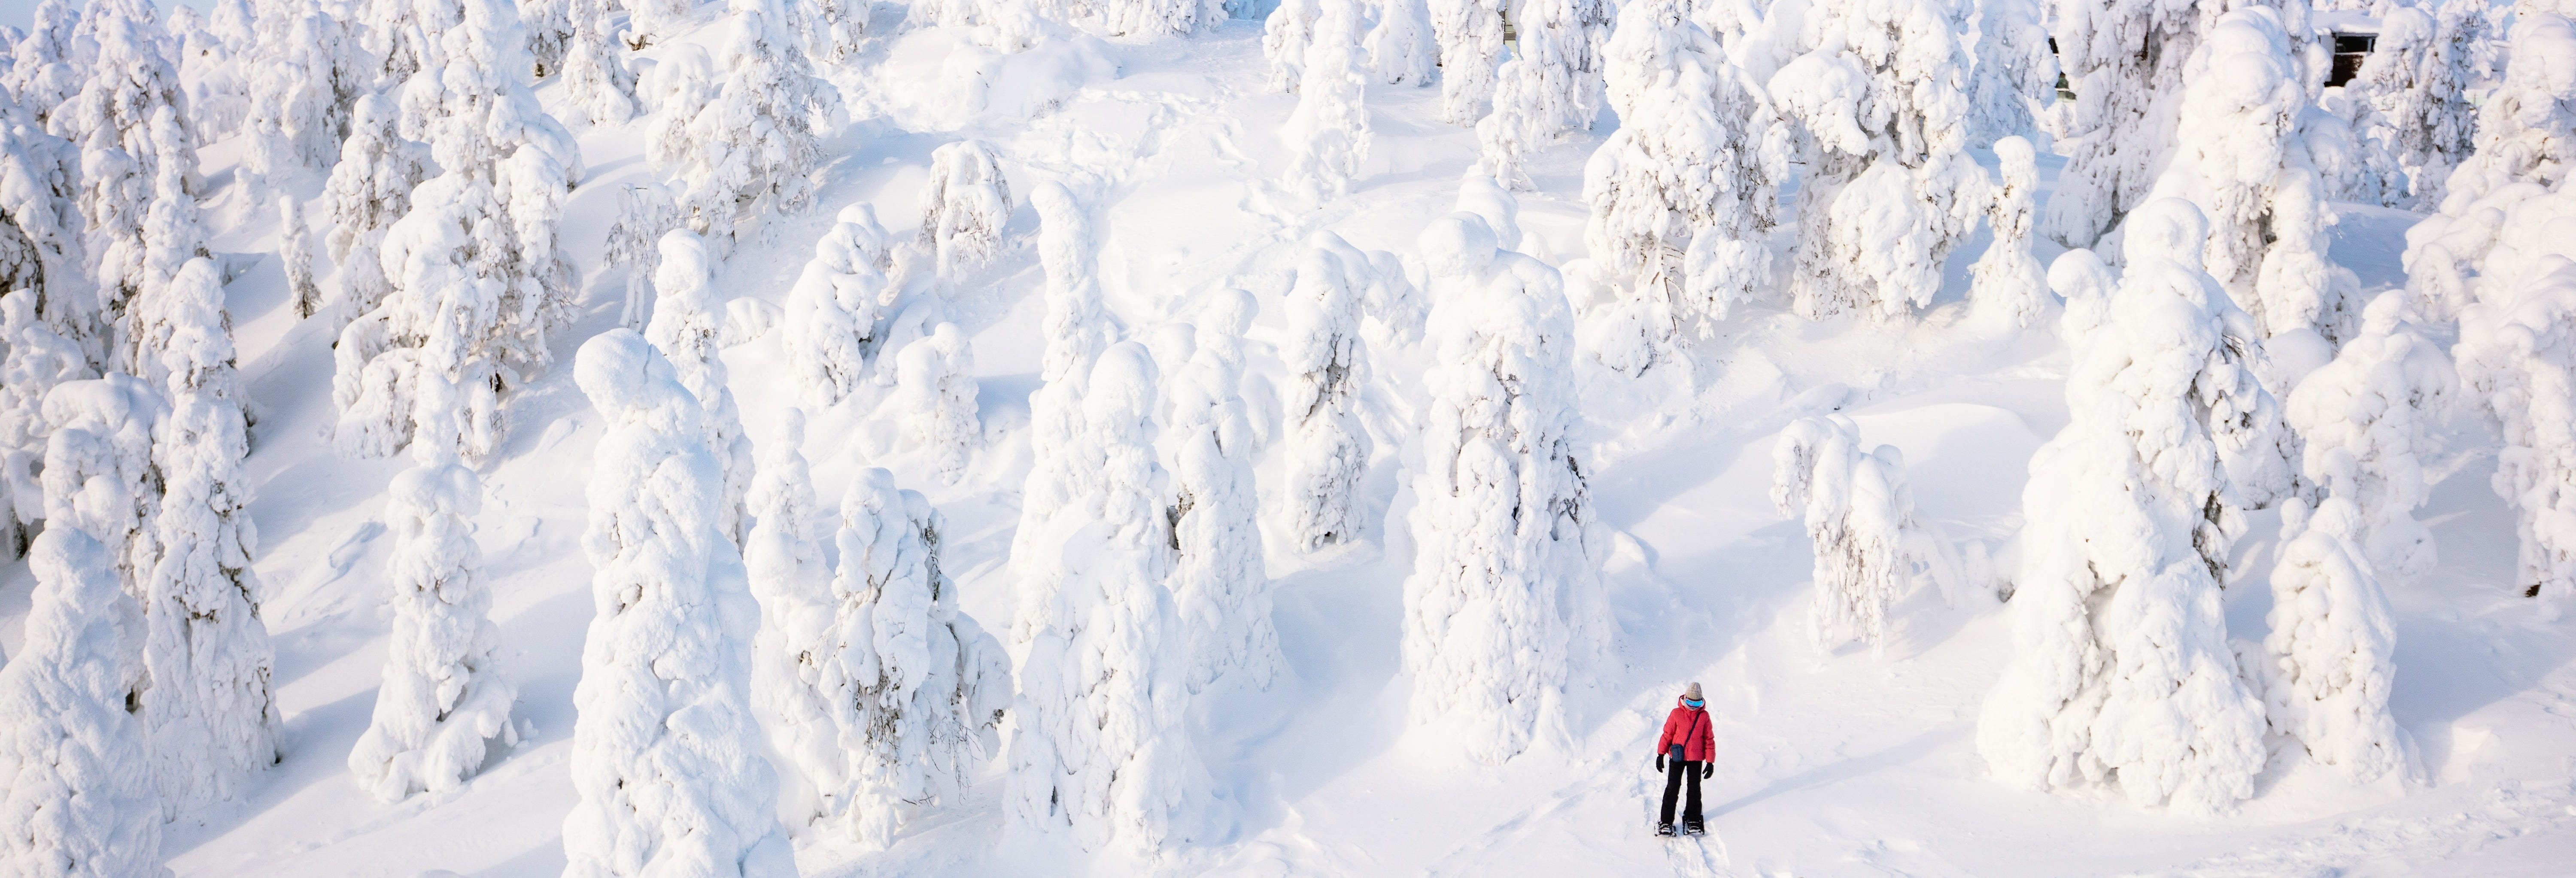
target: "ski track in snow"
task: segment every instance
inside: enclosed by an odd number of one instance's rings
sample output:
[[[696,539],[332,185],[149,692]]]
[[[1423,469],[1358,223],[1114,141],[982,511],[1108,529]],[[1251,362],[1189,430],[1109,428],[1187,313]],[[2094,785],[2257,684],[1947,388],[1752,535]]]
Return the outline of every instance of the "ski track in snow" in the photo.
[[[1231,841],[1146,862],[1007,830],[991,766],[961,806],[915,814],[888,852],[807,835],[797,843],[806,875],[1029,874],[1436,875],[2562,874],[2576,854],[2576,637],[2502,595],[2513,553],[2511,520],[2487,488],[2494,438],[2465,420],[2423,518],[2440,537],[2445,567],[2392,594],[2400,632],[2395,712],[2421,760],[2418,779],[2354,788],[2281,746],[2240,814],[2206,819],[2136,809],[2114,794],[2041,795],[1996,784],[1974,753],[1975,712],[2010,648],[2000,614],[1916,592],[1894,606],[1886,658],[1807,642],[1808,556],[1804,534],[1769,505],[1770,437],[1795,417],[1839,410],[1907,456],[1924,516],[1999,551],[2016,529],[2027,457],[2063,424],[2064,350],[2047,331],[1999,341],[1959,332],[1957,311],[1983,232],[1955,256],[1931,312],[1896,326],[1794,318],[1780,299],[1746,304],[1690,361],[1634,381],[1583,369],[1592,493],[1618,544],[1603,564],[1627,666],[1576,697],[1575,753],[1537,751],[1498,769],[1469,765],[1402,731],[1406,692],[1393,626],[1413,551],[1405,527],[1423,351],[1378,349],[1365,419],[1377,444],[1363,499],[1373,523],[1361,543],[1307,557],[1270,547],[1288,674],[1268,693],[1220,693],[1194,718],[1244,821]],[[252,459],[285,758],[247,799],[185,816],[163,850],[181,875],[408,876],[433,868],[490,876],[558,875],[580,641],[592,610],[578,544],[595,415],[568,381],[572,346],[615,323],[623,279],[597,265],[618,182],[650,175],[627,132],[584,135],[590,178],[571,198],[562,235],[587,295],[553,369],[510,401],[514,430],[488,470],[479,533],[524,737],[461,790],[379,806],[349,783],[342,761],[366,722],[385,648],[383,487],[404,461],[342,461],[328,450],[330,338],[287,310],[271,214],[242,206],[227,182],[238,142],[203,150],[215,244],[249,267],[229,288],[245,388],[262,416]],[[1475,149],[1473,133],[1436,122],[1438,90],[1369,86],[1377,143],[1349,197],[1306,205],[1276,182],[1287,151],[1274,134],[1295,98],[1265,91],[1255,22],[1184,40],[1091,44],[1122,69],[1087,81],[1030,119],[998,111],[935,118],[937,98],[878,91],[944,80],[934,60],[953,33],[899,29],[900,7],[880,8],[857,74],[839,77],[853,105],[886,111],[838,136],[815,209],[773,221],[770,241],[746,243],[718,278],[722,296],[780,301],[835,209],[865,199],[902,235],[931,148],[969,135],[995,142],[1021,198],[1042,180],[1063,181],[1100,216],[1105,299],[1130,331],[1189,316],[1206,289],[1241,285],[1265,302],[1248,346],[1253,370],[1277,370],[1281,291],[1305,235],[1331,229],[1360,247],[1409,254],[1422,224],[1448,212]],[[1007,630],[1014,601],[1004,560],[1027,462],[1025,394],[1036,385],[1035,214],[1024,205],[1010,218],[1003,256],[963,281],[951,317],[975,336],[987,441],[959,485],[940,486],[919,459],[863,451],[872,413],[853,405],[815,413],[808,453],[827,506],[859,467],[888,466],[947,513],[963,607],[992,631]],[[1662,779],[1646,770],[1659,721],[1681,682],[1706,684],[1720,743],[1717,774],[1703,783],[1709,835],[1668,841],[1651,834]],[[1581,169],[1608,127],[1533,152],[1521,211],[1527,250],[1555,264],[1582,255]],[[2412,214],[2345,206],[2332,253],[2374,291],[2403,282],[2395,257]],[[765,376],[783,362],[775,336],[725,350],[748,432],[760,442],[790,395]],[[0,568],[0,646],[16,647],[31,577],[19,563]],[[2270,597],[2256,579],[2226,593],[2233,635],[2259,639]],[[2239,569],[2267,570],[2277,515],[2256,513]],[[1284,470],[1275,450],[1258,461],[1265,487]]]

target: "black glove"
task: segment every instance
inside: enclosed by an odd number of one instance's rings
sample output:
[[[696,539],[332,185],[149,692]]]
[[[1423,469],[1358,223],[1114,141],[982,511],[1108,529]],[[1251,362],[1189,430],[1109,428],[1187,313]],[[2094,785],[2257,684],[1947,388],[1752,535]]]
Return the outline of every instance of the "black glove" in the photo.
[[[1705,780],[1713,776],[1713,760],[1704,762],[1701,772],[1701,779]]]
[[[1656,772],[1661,773],[1666,772],[1665,761],[1665,755],[1659,753],[1654,759],[1654,763]]]

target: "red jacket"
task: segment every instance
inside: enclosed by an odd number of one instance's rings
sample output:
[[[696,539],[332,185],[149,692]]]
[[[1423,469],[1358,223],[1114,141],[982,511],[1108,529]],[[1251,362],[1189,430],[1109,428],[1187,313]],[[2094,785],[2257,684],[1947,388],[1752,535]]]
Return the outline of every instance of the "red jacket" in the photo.
[[[1676,743],[1684,747],[1684,761],[1709,761],[1714,749],[1712,722],[1704,710],[1678,706],[1669,713],[1655,749],[1656,754],[1667,754]]]

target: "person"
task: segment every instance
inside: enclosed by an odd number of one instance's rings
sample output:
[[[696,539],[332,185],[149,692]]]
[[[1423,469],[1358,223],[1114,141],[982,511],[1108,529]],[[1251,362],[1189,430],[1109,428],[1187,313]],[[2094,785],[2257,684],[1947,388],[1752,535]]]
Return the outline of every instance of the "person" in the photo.
[[[1674,814],[1677,796],[1688,786],[1683,816],[1685,830],[1692,835],[1704,832],[1700,781],[1712,775],[1714,742],[1712,723],[1705,711],[1700,683],[1691,682],[1681,697],[1678,704],[1668,715],[1657,744],[1655,764],[1658,771],[1666,774],[1657,835],[1675,835]]]

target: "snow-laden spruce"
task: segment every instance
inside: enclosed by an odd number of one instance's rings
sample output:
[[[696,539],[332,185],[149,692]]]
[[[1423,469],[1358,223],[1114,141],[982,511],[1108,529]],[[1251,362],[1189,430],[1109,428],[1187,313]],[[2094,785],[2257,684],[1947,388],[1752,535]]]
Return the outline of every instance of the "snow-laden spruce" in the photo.
[[[1330,544],[1356,541],[1365,529],[1359,486],[1372,452],[1372,444],[1359,419],[1362,392],[1370,378],[1367,343],[1362,336],[1363,305],[1375,271],[1364,255],[1332,232],[1315,232],[1297,266],[1287,297],[1287,333],[1278,353],[1290,376],[1282,403],[1286,419],[1287,485],[1278,493],[1284,514],[1284,529],[1291,544],[1309,552]]]
[[[2184,66],[2192,58],[2207,17],[2224,10],[2149,0],[2106,0],[2102,2],[2054,3],[2051,31],[2064,77],[2074,93],[2066,165],[2041,221],[2042,234],[2067,247],[2090,247],[2120,222],[2123,216],[2146,200],[2173,142]]]
[[[624,327],[640,331],[646,326],[650,303],[654,297],[653,279],[660,266],[660,242],[667,233],[683,228],[683,217],[666,187],[651,181],[632,181],[618,191],[619,212],[604,241],[601,261],[608,269],[623,271],[625,298],[619,321]]]
[[[789,291],[784,310],[785,352],[792,380],[807,404],[827,408],[860,389],[869,372],[868,364],[875,351],[880,322],[890,318],[888,295],[895,292],[884,272],[889,266],[886,231],[877,223],[872,206],[862,203],[843,208],[837,223],[816,242],[814,253]]]
[[[1014,207],[1010,186],[1000,166],[1000,155],[988,144],[979,140],[964,140],[938,147],[931,155],[930,175],[922,197],[923,211],[920,240],[924,248],[935,254],[939,277],[952,280],[962,270],[989,262],[999,254],[1002,232]]]
[[[1432,34],[1437,47],[1437,64],[1441,69],[1442,119],[1452,124],[1472,125],[1486,114],[1495,86],[1495,73],[1504,52],[1503,0],[1427,0]]]
[[[1966,82],[1973,62],[1956,36],[1965,29],[1964,7],[1954,0],[1883,3],[1866,0],[1826,0],[1807,11],[1805,52],[1773,74],[1766,90],[1785,116],[1797,123],[1794,141],[1807,170],[1796,196],[1798,231],[1789,286],[1797,313],[1812,319],[1852,311],[1889,321],[1924,306],[1940,288],[1943,260],[1970,233],[1978,206],[1969,195],[1981,188],[1982,173],[1964,153],[1968,134]]]
[[[2460,313],[2460,340],[2454,351],[2463,388],[2478,401],[2505,443],[2491,485],[2516,513],[2520,549],[2516,584],[2527,594],[2563,604],[2576,596],[2576,263],[2563,256],[2548,256],[2515,283],[2489,283],[2481,301]]]
[[[583,173],[577,148],[562,126],[542,111],[525,80],[532,66],[516,11],[504,0],[424,0],[416,5],[424,72],[403,85],[399,98],[401,137],[424,141],[441,174],[413,188],[409,211],[389,228],[378,259],[392,285],[386,300],[345,328],[335,351],[336,441],[344,455],[387,456],[411,441],[430,441],[450,446],[471,462],[492,454],[505,432],[500,397],[550,361],[550,339],[570,323],[575,278],[556,245],[556,227],[568,189]],[[437,435],[425,435],[413,385],[435,377],[461,389],[464,418],[440,420]]]
[[[1522,168],[1522,157],[1575,129],[1588,128],[1601,106],[1604,91],[1602,50],[1610,38],[1613,5],[1595,0],[1543,0],[1523,6],[1514,22],[1518,29],[1515,53],[1496,70],[1492,110],[1475,124],[1484,162],[1504,184],[1521,189],[1533,188]]]
[[[150,739],[165,815],[242,795],[255,775],[278,760],[278,715],[270,686],[274,652],[260,614],[259,585],[252,567],[259,540],[247,508],[254,495],[242,463],[249,450],[245,416],[235,394],[234,351],[222,288],[208,259],[192,260],[168,286],[171,335],[155,341],[171,407],[156,426],[152,455],[163,493],[151,523],[153,560],[141,592],[147,632],[144,655],[147,679],[138,696],[139,713]]]
[[[1280,0],[1264,19],[1261,48],[1269,70],[1267,85],[1272,91],[1293,92],[1301,87],[1303,70],[1310,50],[1315,42],[1315,28],[1322,11],[1322,0]]]
[[[2352,275],[2324,259],[2325,229],[2334,221],[2299,123],[2309,106],[2289,40],[2272,9],[2254,8],[2227,13],[2208,32],[2184,74],[2176,145],[2152,194],[2191,200],[2210,220],[2205,264],[2270,340],[2313,332],[2332,342],[2349,334],[2359,303],[2351,301]]]
[[[1992,234],[1991,243],[1970,268],[1969,299],[1977,315],[1995,325],[2017,329],[2035,324],[2052,306],[2046,271],[2032,252],[2038,178],[2033,146],[2020,136],[2006,136],[1992,144],[2000,166],[1999,183],[1990,188],[1986,216]]]
[[[0,226],[16,233],[8,260],[4,291],[24,290],[37,299],[31,312],[54,332],[73,342],[95,366],[102,362],[107,343],[104,305],[90,292],[84,278],[87,268],[82,233],[86,223],[77,199],[80,155],[68,142],[31,126],[0,123]]]
[[[858,0],[819,0],[810,8],[792,8],[789,14],[802,26],[805,51],[813,62],[828,67],[844,66],[860,48],[862,40],[867,36],[872,4]]]
[[[306,219],[301,199],[290,193],[279,197],[280,248],[278,254],[297,316],[306,319],[318,312],[323,304],[322,292],[314,275],[314,262],[310,227]]]
[[[763,231],[770,216],[801,211],[811,203],[821,153],[818,139],[838,104],[835,91],[816,75],[771,0],[732,0],[713,66],[671,64],[672,75],[691,74],[701,79],[670,91],[655,108],[648,159],[669,180],[688,223],[722,253]]]
[[[831,721],[842,705],[856,702],[824,682],[840,670],[827,656],[845,640],[835,629],[829,563],[817,532],[820,506],[813,488],[810,466],[801,450],[807,433],[804,410],[791,407],[782,412],[775,434],[761,446],[758,471],[747,497],[746,512],[751,522],[742,550],[748,586],[760,608],[761,624],[753,645],[751,698],[780,774],[781,812],[791,833],[836,808],[825,791],[838,788],[842,772],[840,726]]]
[[[1219,0],[1099,0],[1099,20],[1112,35],[1130,35],[1150,38],[1186,35],[1220,24],[1229,17],[1224,3]]]
[[[2366,782],[2399,770],[2406,759],[2399,732],[2387,705],[2394,679],[2394,626],[2382,583],[2356,540],[2363,525],[2361,508],[2342,496],[2329,496],[2311,512],[2297,500],[2284,506],[2283,542],[2269,579],[2273,600],[2262,656],[2269,664],[2261,673],[2271,726],[2301,743],[2312,761],[2332,766],[2352,781]]]
[[[2432,570],[2437,557],[2431,531],[2411,516],[2427,499],[2431,488],[2424,465],[2439,449],[2437,432],[2455,411],[2458,381],[2450,360],[2407,315],[2403,291],[2382,292],[2365,308],[2359,332],[2338,351],[2334,360],[2306,376],[2285,400],[2285,418],[2305,442],[2300,470],[2307,486],[2354,506],[2355,525],[2347,537],[2360,545],[2368,570],[2381,582],[2403,585]]]
[[[2058,99],[2055,84],[2061,67],[2043,22],[2048,15],[2047,4],[2036,0],[1977,0],[1971,4],[1970,31],[1958,37],[1968,43],[1974,61],[1967,88],[1969,104],[1969,145],[1982,147],[2039,130],[2041,118],[2054,110]]]
[[[2562,182],[2576,162],[2576,78],[2551,72],[2576,69],[2576,26],[2558,15],[2534,14],[2516,24],[2503,80],[2481,107],[2473,138],[2477,151],[2459,164],[2447,178],[2440,212],[2407,230],[2408,289],[2428,319],[2445,320],[2488,294],[2477,290],[2486,275],[2507,286],[2517,282],[2532,253],[2547,250],[2546,219],[2563,213],[2564,207],[2533,205],[2529,202],[2567,201]]]
[[[172,297],[186,294],[172,292],[173,278],[192,260],[210,255],[205,247],[206,231],[200,221],[198,204],[186,181],[196,173],[192,152],[185,147],[187,138],[174,110],[165,107],[153,115],[154,147],[171,155],[160,161],[152,183],[153,196],[145,214],[142,233],[143,250],[137,282],[124,302],[124,313],[116,331],[117,348],[111,362],[157,386],[166,383],[160,358],[153,353],[174,330]]]
[[[1428,86],[1433,80],[1437,52],[1433,38],[1429,11],[1425,0],[1386,0],[1378,5],[1376,18],[1366,39],[1370,68],[1378,82]]]
[[[654,277],[659,297],[644,334],[667,359],[680,382],[702,406],[700,423],[706,431],[705,440],[723,475],[723,489],[718,527],[728,540],[738,544],[744,533],[743,500],[753,476],[754,459],[750,441],[744,433],[721,353],[724,315],[713,287],[715,259],[704,239],[684,229],[668,232],[659,243],[660,261]]]
[[[171,874],[159,864],[163,816],[155,790],[153,762],[141,722],[128,711],[128,697],[142,677],[143,617],[133,598],[121,590],[110,551],[81,531],[69,527],[47,531],[34,542],[28,563],[35,580],[19,652],[0,671],[0,740],[0,865],[13,874],[70,878],[146,878]]]
[[[1845,416],[1804,417],[1783,430],[1773,452],[1775,475],[1771,498],[1783,514],[1804,519],[1813,552],[1813,576],[1817,594],[1810,614],[1810,633],[1818,647],[1829,650],[1854,640],[1871,646],[1874,656],[1885,648],[1889,607],[1915,582],[1917,561],[1927,559],[1928,536],[1916,521],[1900,455],[1892,445],[1864,451],[1856,425]]]
[[[1030,397],[1030,470],[1022,487],[1021,512],[1011,548],[1011,567],[1025,577],[1037,574],[1042,554],[1040,535],[1051,531],[1051,522],[1072,507],[1076,479],[1081,478],[1070,450],[1083,428],[1082,389],[1098,356],[1115,340],[1119,327],[1104,306],[1098,280],[1097,243],[1088,209],[1058,182],[1041,184],[1030,196],[1040,220],[1038,251],[1045,279],[1041,385]],[[1014,645],[1025,645],[1034,632],[1025,626],[1033,617],[1022,616],[1011,632]]]
[[[163,162],[193,162],[194,136],[183,125],[169,150],[154,144],[153,118],[164,109],[175,113],[185,102],[176,67],[162,47],[168,38],[149,7],[139,2],[99,2],[87,3],[73,50],[86,57],[73,75],[87,77],[45,116],[48,129],[80,149],[80,201],[90,232],[91,277],[100,285],[102,299],[119,308],[144,285],[144,217]]]
[[[1180,619],[1191,640],[1189,683],[1194,692],[1228,676],[1267,690],[1281,662],[1258,520],[1260,511],[1252,456],[1260,441],[1252,410],[1241,391],[1244,365],[1239,343],[1259,307],[1249,292],[1227,290],[1216,293],[1205,322],[1195,329],[1195,349],[1186,362],[1165,376],[1164,398],[1168,405],[1169,469],[1174,479],[1174,536],[1178,557],[1169,583]]]
[[[2051,283],[2068,302],[2060,329],[2076,356],[2065,388],[2071,423],[2033,456],[2023,498],[2021,565],[2009,605],[2015,654],[1985,702],[1978,727],[1978,747],[1993,773],[2010,783],[2041,790],[2115,784],[2139,806],[2169,805],[2195,811],[2223,810],[2250,796],[2265,759],[2263,707],[2240,675],[2226,636],[2220,597],[2232,538],[2243,529],[2240,508],[2268,503],[2289,487],[2285,471],[2255,469],[2253,480],[2232,466],[2230,450],[2249,421],[2260,441],[2279,429],[2276,407],[2254,382],[2237,352],[2255,345],[2249,322],[2199,262],[2208,224],[2187,201],[2160,198],[2130,215],[2126,234],[2127,272],[2116,280],[2090,251],[2071,251],[2051,266]]]
[[[597,616],[587,629],[576,705],[570,775],[579,799],[563,825],[568,877],[593,878],[679,873],[722,876],[793,876],[797,869],[777,812],[776,782],[751,705],[749,649],[759,624],[759,610],[747,592],[740,557],[719,526],[725,479],[700,427],[701,409],[658,350],[632,330],[614,329],[584,343],[575,363],[575,379],[608,425],[593,454],[584,550],[594,569],[592,592]]]
[[[961,479],[971,451],[982,444],[971,342],[956,325],[942,321],[927,335],[912,342],[896,354],[897,387],[894,400],[900,411],[906,443],[927,453],[934,470],[943,482],[953,485]]]
[[[636,76],[626,65],[627,48],[611,25],[608,0],[573,0],[570,34],[564,52],[560,89],[564,92],[565,121],[577,125],[603,127],[622,125],[638,113]]]
[[[390,292],[391,285],[379,255],[389,228],[409,210],[411,191],[424,179],[427,168],[425,147],[401,136],[398,105],[379,93],[362,97],[354,108],[350,129],[324,190],[331,229],[324,242],[337,271],[339,295],[332,317],[334,328],[344,327],[359,316],[374,310]]]
[[[145,598],[144,584],[158,555],[152,524],[160,509],[163,477],[154,456],[154,438],[170,409],[160,394],[140,380],[123,373],[111,373],[100,379],[69,381],[55,386],[43,400],[43,416],[51,427],[40,468],[44,519],[48,529],[77,528],[103,544],[115,560],[123,587],[140,602]]]
[[[1138,342],[1123,342],[1098,356],[1082,394],[1082,429],[1066,451],[1075,480],[1067,508],[1034,540],[1014,631],[1028,631],[1014,708],[1016,726],[1009,746],[1006,806],[1019,825],[1041,830],[1071,829],[1080,846],[1146,852],[1219,838],[1233,826],[1230,804],[1218,798],[1185,721],[1189,641],[1165,583],[1175,565],[1168,475],[1155,461],[1156,364]]]
[[[2464,9],[2467,4],[2446,3],[2430,10],[2412,6],[2394,6],[2381,18],[2375,44],[2345,89],[2374,111],[2376,124],[2385,126],[2385,135],[2374,144],[2386,153],[2379,161],[2400,171],[2404,185],[2383,195],[2384,204],[2425,209],[2439,208],[2450,171],[2471,153],[2476,110],[2467,100],[2466,89],[2476,78],[2472,43],[2483,38],[2478,17]]]
[[[1609,658],[1612,625],[1595,571],[1594,519],[1572,434],[1579,420],[1572,391],[1573,330],[1557,271],[1530,257],[1497,249],[1492,231],[1474,214],[1456,213],[1433,222],[1419,242],[1431,276],[1433,309],[1427,336],[1439,352],[1427,381],[1433,397],[1423,430],[1425,467],[1416,477],[1412,532],[1419,545],[1414,571],[1405,584],[1402,657],[1412,680],[1411,724],[1474,760],[1499,764],[1541,743],[1570,744],[1569,691]]]
[[[816,699],[819,721],[794,755],[813,787],[813,817],[846,836],[881,848],[889,843],[912,806],[957,806],[970,773],[998,751],[997,727],[1013,693],[1007,655],[993,637],[956,608],[956,589],[938,563],[944,520],[920,493],[897,489],[889,471],[873,468],[859,472],[842,501],[836,541],[839,563],[823,601],[800,616],[786,635],[807,650],[799,696]]]
[[[516,687],[498,671],[493,654],[500,634],[490,619],[491,592],[482,579],[472,517],[480,511],[482,487],[477,475],[446,450],[424,444],[413,447],[415,466],[394,478],[384,512],[395,540],[385,571],[394,617],[372,721],[347,758],[355,781],[382,801],[397,801],[416,792],[453,790],[482,766],[488,740],[515,745],[518,731],[509,723]],[[447,397],[445,387],[431,393]]]
[[[8,519],[0,524],[0,536],[9,536],[11,558],[24,546],[21,535],[46,516],[46,489],[38,477],[55,426],[46,414],[46,399],[53,389],[66,383],[96,379],[81,348],[37,317],[37,289],[22,289],[0,296],[0,336],[6,336],[6,355],[0,357],[0,484],[13,502],[0,510]]]
[[[1752,85],[1675,0],[1639,0],[1620,9],[1618,27],[1604,50],[1608,99],[1621,124],[1586,163],[1583,194],[1591,209],[1584,236],[1594,266],[1617,293],[1618,305],[1604,320],[1620,331],[1603,333],[1592,345],[1604,363],[1627,373],[1641,373],[1665,357],[1684,326],[1705,339],[1739,302],[1771,282],[1771,254],[1764,241],[1776,211],[1776,184],[1788,171],[1776,145],[1782,135]]]
[[[352,104],[368,90],[372,72],[355,35],[328,13],[318,8],[309,10],[275,10],[270,19],[290,19],[260,44],[249,64],[249,105],[243,159],[237,174],[254,197],[274,198],[307,172],[328,170],[339,154],[350,125]]]
[[[1362,103],[1366,84],[1361,72],[1362,9],[1359,0],[1315,0],[1320,9],[1299,75],[1298,102],[1279,134],[1291,153],[1286,179],[1287,188],[1316,203],[1348,193],[1368,154],[1373,138]]]

